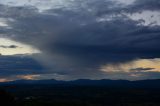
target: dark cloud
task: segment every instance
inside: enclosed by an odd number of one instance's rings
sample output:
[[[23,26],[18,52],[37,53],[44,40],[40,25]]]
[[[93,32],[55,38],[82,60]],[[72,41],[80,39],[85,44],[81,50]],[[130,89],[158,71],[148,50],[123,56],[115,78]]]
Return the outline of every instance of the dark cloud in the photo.
[[[13,76],[22,75],[35,74],[39,74],[44,73],[42,72],[46,69],[44,67],[37,62],[31,58],[26,56],[20,57],[22,56],[0,56],[0,78],[5,77],[9,78],[9,77]]]
[[[4,5],[0,4],[0,11],[1,9],[0,14],[1,18],[5,17],[3,18],[17,19],[22,18],[35,16],[33,15],[39,11],[35,8],[37,7],[29,6],[22,6],[14,7],[16,6],[12,7],[7,5]]]
[[[142,71],[149,71],[154,69],[156,68],[146,68],[138,67],[140,68],[129,69],[132,71],[139,71],[137,72]]]
[[[154,10],[159,11],[160,9],[160,1],[158,0],[136,0],[132,8],[132,9],[137,11],[148,10],[152,10],[153,11]]]
[[[0,48],[18,48],[18,46],[14,45],[7,46],[5,45],[0,45]]]
[[[75,0],[67,7],[63,7],[44,11],[40,12],[34,7],[10,7],[2,5],[0,7],[0,17],[11,18],[15,21],[8,21],[9,26],[10,24],[11,29],[4,29],[3,32],[6,36],[19,41],[25,43],[32,45],[36,47],[42,51],[42,55],[34,58],[39,60],[44,64],[50,66],[48,67],[53,67],[53,72],[58,72],[62,73],[65,72],[69,74],[77,74],[77,76],[88,76],[94,73],[102,75],[103,73],[98,71],[100,66],[104,65],[108,63],[119,63],[131,61],[138,58],[160,58],[160,49],[158,45],[160,45],[160,31],[159,26],[154,26],[154,27],[139,25],[140,21],[136,21],[129,18],[121,13],[131,13],[143,10],[155,10],[159,11],[158,4],[159,6],[159,0],[137,0],[134,4],[124,7],[115,3],[111,1],[105,0]]]

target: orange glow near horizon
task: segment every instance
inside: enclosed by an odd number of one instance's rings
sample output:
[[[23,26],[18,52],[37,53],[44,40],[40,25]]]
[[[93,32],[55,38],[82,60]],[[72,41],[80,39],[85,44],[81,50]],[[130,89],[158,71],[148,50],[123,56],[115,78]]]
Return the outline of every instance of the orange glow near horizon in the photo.
[[[21,75],[19,76],[18,77],[18,78],[28,80],[33,80],[37,79],[40,75]]]
[[[6,82],[13,81],[8,79],[3,78],[0,78],[0,82]]]
[[[141,59],[126,63],[122,64],[114,65],[116,64],[108,64],[101,67],[101,71],[106,72],[114,72],[112,73],[121,72],[125,72],[127,73],[137,71],[137,72],[140,70],[136,70],[136,68],[145,68],[143,69],[152,68],[149,70],[141,70],[141,72],[160,72],[160,59],[158,58],[156,59]],[[134,71],[131,69],[135,69],[135,70]]]

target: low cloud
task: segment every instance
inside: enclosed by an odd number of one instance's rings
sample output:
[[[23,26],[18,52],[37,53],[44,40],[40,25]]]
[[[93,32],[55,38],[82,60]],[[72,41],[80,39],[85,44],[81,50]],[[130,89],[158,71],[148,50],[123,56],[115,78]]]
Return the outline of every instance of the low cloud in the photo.
[[[143,68],[142,67],[138,68],[130,69],[130,71],[139,71],[137,72],[145,71],[143,72],[147,71],[145,72],[153,70],[156,68]]]
[[[0,45],[0,48],[20,48],[18,46],[14,45],[7,46],[5,45]]]
[[[23,57],[19,56],[0,56],[0,75],[1,79],[3,77],[13,76],[20,75],[30,74],[37,73],[43,73],[43,70],[45,70],[45,68],[37,62],[30,57],[26,56],[21,56]]]

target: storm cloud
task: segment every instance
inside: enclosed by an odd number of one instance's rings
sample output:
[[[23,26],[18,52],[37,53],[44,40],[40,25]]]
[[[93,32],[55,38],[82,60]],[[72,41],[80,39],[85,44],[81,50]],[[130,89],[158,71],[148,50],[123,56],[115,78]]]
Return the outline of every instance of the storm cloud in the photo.
[[[160,58],[160,49],[158,45],[160,45],[160,27],[157,23],[153,26],[148,25],[144,25],[145,20],[142,19],[138,20],[134,20],[127,15],[129,14],[140,13],[144,11],[160,11],[160,4],[159,0],[136,0],[132,3],[124,6],[121,2],[117,2],[113,0],[72,0],[67,2],[64,0],[64,5],[57,6],[53,5],[50,9],[40,11],[39,8],[33,5],[21,6],[10,6],[3,4],[0,5],[0,17],[5,19],[8,26],[4,27],[0,30],[2,37],[8,37],[15,40],[31,45],[39,49],[42,53],[33,57],[45,66],[51,68],[53,73],[64,73],[67,75],[79,77],[79,78],[96,76],[103,77],[105,76],[103,72],[99,71],[100,67],[106,64],[116,64],[129,62],[138,59],[149,59]]]

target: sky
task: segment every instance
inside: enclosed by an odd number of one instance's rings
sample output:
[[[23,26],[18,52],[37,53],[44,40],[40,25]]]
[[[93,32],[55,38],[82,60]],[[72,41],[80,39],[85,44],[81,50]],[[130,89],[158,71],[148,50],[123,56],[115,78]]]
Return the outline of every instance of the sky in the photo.
[[[133,80],[156,79],[160,79],[160,4],[160,0],[0,0],[0,75],[0,82],[24,79],[32,80],[47,79],[67,80],[86,79],[118,79]]]
[[[10,39],[8,38],[2,38],[4,37],[0,38],[0,51],[1,55],[12,55],[23,54],[27,54],[40,53],[40,51],[29,45],[24,44]]]

